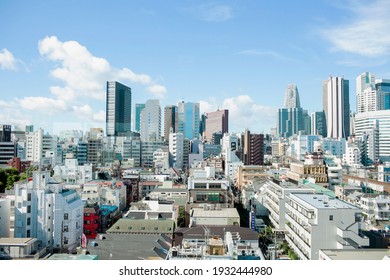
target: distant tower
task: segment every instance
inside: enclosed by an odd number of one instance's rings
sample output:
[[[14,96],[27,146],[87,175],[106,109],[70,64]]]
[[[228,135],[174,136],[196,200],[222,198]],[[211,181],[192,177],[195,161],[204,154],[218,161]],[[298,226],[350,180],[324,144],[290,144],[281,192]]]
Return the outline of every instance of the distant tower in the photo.
[[[326,124],[327,137],[336,138],[347,138],[350,134],[350,114],[349,91],[349,80],[346,80],[342,77],[334,77],[330,76],[327,80],[323,81],[323,107],[325,116]]]
[[[132,97],[131,88],[128,87],[115,81],[107,81],[106,102],[106,132],[107,136],[114,136],[131,131],[131,101]]]
[[[295,84],[289,84],[285,92],[284,104],[284,108],[301,108],[299,95],[297,87]]]
[[[169,135],[172,131],[172,133],[176,133],[178,130],[178,107],[174,105],[166,105],[164,109],[164,137],[165,141],[169,141]]]
[[[146,100],[145,107],[142,111],[140,121],[141,119],[140,133],[142,141],[157,141],[161,139],[161,109],[158,98],[151,100]]]
[[[211,142],[212,137],[214,133],[221,132],[223,136],[223,134],[228,132],[229,116],[229,112],[226,108],[225,110],[218,110],[214,112],[211,112],[207,113],[206,124],[205,133],[205,137],[208,142]]]
[[[200,117],[199,109],[200,103],[185,102],[183,101],[178,104],[178,132],[184,133],[184,138],[187,138],[191,140],[199,137],[199,133]]]
[[[135,124],[134,131],[136,132],[140,132],[141,122],[141,111],[145,108],[145,104],[143,103],[137,103],[139,104],[135,104]]]

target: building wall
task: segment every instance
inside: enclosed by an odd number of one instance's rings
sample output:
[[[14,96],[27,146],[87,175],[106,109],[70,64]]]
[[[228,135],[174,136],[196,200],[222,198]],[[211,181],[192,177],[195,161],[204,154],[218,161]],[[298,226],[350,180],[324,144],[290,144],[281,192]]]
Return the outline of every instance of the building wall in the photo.
[[[9,237],[10,237],[10,201],[11,200],[7,199],[0,198],[0,238]]]

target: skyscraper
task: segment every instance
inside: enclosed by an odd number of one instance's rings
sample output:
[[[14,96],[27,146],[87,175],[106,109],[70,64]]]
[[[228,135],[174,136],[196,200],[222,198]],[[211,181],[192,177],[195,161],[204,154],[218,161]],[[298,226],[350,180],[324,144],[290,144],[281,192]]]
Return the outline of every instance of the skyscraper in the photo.
[[[141,119],[140,117],[141,124],[140,129],[141,141],[157,141],[161,139],[161,109],[158,98],[152,100],[147,100],[145,104],[145,108],[141,112]]]
[[[169,135],[171,128],[173,133],[175,133],[178,131],[178,107],[174,105],[166,105],[164,109],[164,137],[165,141],[169,141]]]
[[[375,82],[375,87],[377,91],[377,94],[381,97],[381,101],[380,105],[379,110],[390,110],[390,79],[377,79]]]
[[[141,122],[141,111],[145,108],[145,104],[141,103],[139,104],[135,104],[135,124],[134,131],[136,132],[140,132]]]
[[[284,137],[289,137],[295,135],[304,130],[304,110],[301,108],[298,90],[296,85],[290,84],[287,88],[285,92],[284,104],[284,108],[280,108],[278,111],[278,132],[279,136]],[[306,117],[306,124],[308,124],[308,121]]]
[[[295,84],[289,84],[285,92],[284,107],[285,108],[301,108],[299,95],[297,87]]]
[[[303,130],[303,112],[302,108],[280,108],[278,111],[278,132],[279,136],[284,137],[289,137],[293,135],[297,135],[299,132]]]
[[[325,117],[323,111],[319,111],[321,112],[312,112],[311,117],[311,134],[314,135],[320,135],[326,137]]]
[[[327,80],[323,81],[323,107],[325,116],[327,132],[327,137],[336,138],[347,138],[350,134],[350,114],[349,91],[349,80],[346,80],[342,77],[334,77],[330,76]]]
[[[199,107],[199,103],[185,102],[183,101],[178,104],[178,132],[184,133],[184,138],[187,138],[191,140],[199,137],[199,124],[200,120]]]
[[[228,127],[229,111],[226,109],[222,110],[218,110],[214,112],[211,112],[207,113],[206,125],[205,132],[205,137],[208,142],[210,142],[214,133],[221,132],[223,136],[223,134],[228,132]]]
[[[131,88],[124,85],[115,81],[107,81],[106,102],[106,132],[107,136],[117,136],[124,133],[131,131],[131,99],[132,97]]]

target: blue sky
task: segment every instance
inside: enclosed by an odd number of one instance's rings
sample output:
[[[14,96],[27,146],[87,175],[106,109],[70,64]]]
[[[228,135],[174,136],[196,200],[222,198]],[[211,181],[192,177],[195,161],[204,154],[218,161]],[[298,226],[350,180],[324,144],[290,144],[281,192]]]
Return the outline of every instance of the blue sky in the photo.
[[[390,50],[390,2],[382,0],[366,1],[361,0],[341,1],[334,0],[304,1],[264,1],[260,0],[238,1],[69,1],[34,1],[0,0],[0,122],[15,125],[33,124],[55,133],[65,129],[88,129],[92,127],[105,127],[105,86],[107,80],[117,80],[131,87],[133,94],[133,103],[143,103],[148,99],[159,98],[161,105],[175,104],[182,100],[201,103],[202,113],[218,109],[230,109],[230,130],[239,132],[247,127],[254,132],[269,132],[270,127],[276,127],[277,109],[283,105],[284,92],[288,84],[295,83],[299,90],[302,107],[310,112],[322,109],[322,83],[330,74],[350,79],[351,109],[356,110],[355,81],[357,75],[367,71],[374,73],[379,78],[390,78],[389,58]]]

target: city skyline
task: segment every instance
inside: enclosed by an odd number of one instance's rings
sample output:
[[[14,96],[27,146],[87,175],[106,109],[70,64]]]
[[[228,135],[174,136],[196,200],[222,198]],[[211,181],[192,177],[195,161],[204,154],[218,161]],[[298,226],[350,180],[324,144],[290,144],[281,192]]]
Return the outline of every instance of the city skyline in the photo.
[[[355,78],[368,71],[380,79],[390,78],[389,64],[387,56],[390,52],[390,45],[386,31],[390,26],[387,16],[390,8],[386,1],[354,1],[335,2],[317,1],[311,4],[283,2],[276,3],[251,1],[239,4],[235,1],[194,3],[189,1],[168,1],[163,3],[118,1],[114,3],[94,1],[94,13],[90,13],[90,3],[72,1],[65,3],[46,1],[35,3],[16,1],[0,3],[0,28],[2,35],[0,42],[0,78],[2,82],[0,120],[13,126],[33,124],[35,128],[42,127],[46,132],[59,133],[58,129],[81,129],[86,131],[91,127],[105,127],[105,86],[107,81],[117,81],[131,88],[133,95],[132,104],[143,103],[150,99],[160,99],[161,109],[168,105],[177,105],[180,101],[200,103],[200,114],[225,109],[229,110],[229,131],[241,132],[247,127],[255,133],[269,133],[271,127],[276,127],[278,108],[282,107],[286,86],[294,83],[299,89],[301,107],[310,113],[322,110],[322,82],[331,75],[341,76],[350,81],[350,109],[356,111]],[[118,11],[128,12],[129,16],[118,16]]]

